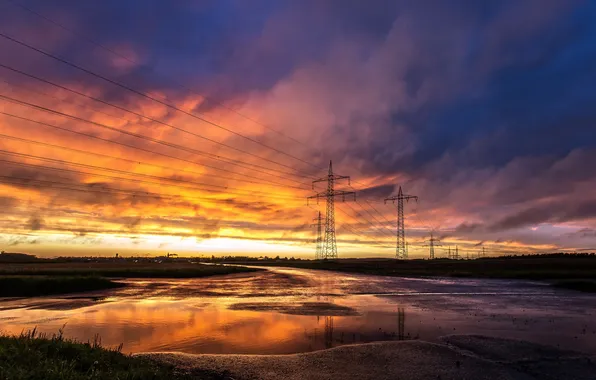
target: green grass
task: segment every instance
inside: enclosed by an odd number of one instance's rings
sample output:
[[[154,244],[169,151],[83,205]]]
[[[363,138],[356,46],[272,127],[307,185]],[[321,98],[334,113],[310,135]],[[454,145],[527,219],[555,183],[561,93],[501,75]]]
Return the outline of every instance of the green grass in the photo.
[[[0,336],[0,380],[81,380],[85,379],[102,380],[135,380],[166,379],[170,380],[205,379],[224,379],[221,375],[202,371],[191,373],[182,372],[171,366],[159,363],[146,358],[125,355],[120,352],[121,347],[114,349],[107,349],[102,347],[98,338],[93,342],[82,343],[64,338],[62,332],[51,337],[39,334],[34,330],[17,336]]]
[[[48,262],[44,263],[36,263],[20,264],[16,263],[6,264],[0,264],[0,275],[52,276],[91,276],[113,278],[198,278],[219,275],[254,272],[258,269],[235,266],[211,265],[188,263],[160,263],[106,262],[73,263]]]
[[[126,285],[105,278],[84,276],[0,276],[0,297],[28,297],[72,293],[95,291],[122,287]]]

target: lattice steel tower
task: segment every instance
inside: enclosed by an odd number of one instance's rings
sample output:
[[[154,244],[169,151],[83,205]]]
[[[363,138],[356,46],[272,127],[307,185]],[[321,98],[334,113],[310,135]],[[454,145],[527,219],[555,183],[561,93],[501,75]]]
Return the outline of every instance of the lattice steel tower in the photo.
[[[433,233],[431,230],[430,234],[430,238],[428,241],[429,245],[429,258],[431,259],[435,259],[435,247],[437,246],[441,246],[440,241],[439,239],[434,238]],[[448,257],[451,258],[451,247],[448,247]]]
[[[322,222],[324,218],[323,219],[320,210],[318,213],[318,217],[314,219],[312,219],[318,223],[313,224],[311,225],[317,228],[316,250],[315,253],[315,260],[318,260],[323,258],[323,245],[322,226]]]
[[[392,201],[394,204],[397,199],[397,233],[396,231],[397,239],[396,254],[396,258],[401,259],[408,259],[408,254],[406,245],[405,234],[404,205],[404,199],[407,203],[411,199],[419,200],[417,196],[403,194],[401,186],[400,185],[397,196],[390,197],[385,199],[385,203],[388,201]]]
[[[334,205],[335,196],[341,195],[345,201],[345,195],[354,195],[355,200],[355,192],[351,191],[335,190],[334,187],[336,181],[347,179],[349,185],[350,177],[348,176],[342,176],[333,174],[332,163],[330,160],[328,175],[313,182],[313,190],[315,183],[321,182],[327,182],[327,190],[307,198],[307,204],[309,199],[315,199],[326,198],[326,206],[325,229],[324,246],[322,250],[322,259],[334,258],[338,257],[337,252],[335,226]]]

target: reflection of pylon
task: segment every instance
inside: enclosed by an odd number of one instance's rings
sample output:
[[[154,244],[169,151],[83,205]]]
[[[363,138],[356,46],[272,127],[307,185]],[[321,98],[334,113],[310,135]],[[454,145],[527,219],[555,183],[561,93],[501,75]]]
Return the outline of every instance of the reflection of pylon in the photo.
[[[405,308],[398,308],[398,340],[404,340],[405,338]]]
[[[408,195],[404,195],[400,185],[397,196],[390,197],[385,199],[385,203],[388,201],[392,201],[394,204],[397,199],[397,230],[396,234],[397,238],[396,254],[396,258],[401,259],[408,259],[408,253],[406,248],[405,233],[404,206],[404,199],[407,203],[411,199],[419,200],[417,196]]]
[[[332,348],[333,346],[333,338],[334,320],[333,316],[325,316],[325,330],[324,334],[325,342],[325,347],[328,348]]]
[[[318,260],[323,258],[323,249],[322,228],[322,221],[323,219],[321,215],[321,214],[320,210],[318,213],[318,217],[314,219],[312,219],[318,223],[311,225],[317,227],[317,234],[316,245],[315,260]]]
[[[307,200],[313,199],[326,198],[325,236],[324,241],[324,247],[321,258],[325,259],[330,258],[337,258],[337,252],[335,228],[334,205],[335,196],[341,195],[345,202],[345,195],[353,195],[355,200],[355,192],[351,191],[335,190],[334,187],[335,182],[339,180],[348,179],[348,184],[351,177],[347,176],[333,175],[332,164],[330,160],[328,175],[320,179],[313,181],[313,190],[314,188],[314,183],[327,181],[327,190],[307,198]]]

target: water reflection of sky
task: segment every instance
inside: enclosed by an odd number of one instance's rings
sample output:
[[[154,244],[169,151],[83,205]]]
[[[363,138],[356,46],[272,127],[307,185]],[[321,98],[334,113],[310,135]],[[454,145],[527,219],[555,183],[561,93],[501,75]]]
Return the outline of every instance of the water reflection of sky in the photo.
[[[346,344],[384,340],[414,339],[435,340],[440,336],[450,334],[479,334],[522,339],[596,353],[596,296],[553,289],[538,283],[511,281],[456,279],[405,279],[341,274],[277,268],[275,272],[191,280],[129,280],[130,287],[98,295],[102,300],[83,298],[55,299],[42,298],[0,302],[1,331],[16,334],[35,327],[41,332],[54,333],[66,323],[66,335],[85,341],[98,334],[105,345],[116,346],[123,342],[126,352],[155,351],[180,351],[192,353],[239,353],[256,354],[304,352]]]

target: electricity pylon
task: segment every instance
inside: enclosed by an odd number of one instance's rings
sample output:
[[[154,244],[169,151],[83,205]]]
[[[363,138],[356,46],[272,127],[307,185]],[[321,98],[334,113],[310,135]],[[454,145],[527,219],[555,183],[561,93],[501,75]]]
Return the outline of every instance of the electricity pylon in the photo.
[[[432,230],[430,234],[430,238],[428,241],[429,245],[429,257],[431,260],[435,258],[435,252],[434,248],[437,246],[440,246],[439,241],[439,239],[434,238],[433,235]],[[449,258],[451,258],[450,247],[449,248]]]
[[[334,187],[336,181],[347,179],[350,185],[350,176],[342,176],[333,174],[332,161],[330,161],[328,175],[325,177],[313,181],[313,191],[316,182],[327,182],[327,190],[307,198],[307,204],[309,199],[315,199],[326,198],[326,207],[325,228],[324,247],[322,251],[322,259],[334,258],[338,257],[337,252],[335,226],[334,205],[335,196],[342,196],[345,202],[345,195],[353,195],[355,201],[355,192],[351,191],[335,190]]]
[[[384,202],[391,201],[394,203],[397,199],[397,230],[396,234],[397,238],[396,253],[396,259],[407,259],[408,255],[405,238],[405,231],[404,208],[404,199],[407,203],[411,199],[419,200],[417,196],[403,194],[401,186],[400,186],[398,191],[398,195],[390,197],[385,199]]]
[[[318,217],[312,220],[317,222],[317,223],[310,225],[317,228],[316,250],[315,253],[315,260],[318,260],[323,258],[323,247],[322,226],[322,221],[324,220],[321,215],[321,214],[320,210],[318,213]]]

